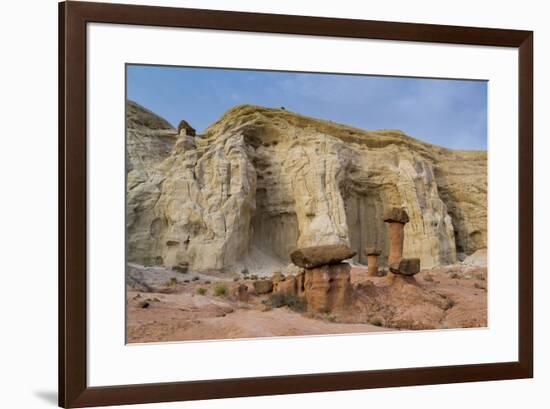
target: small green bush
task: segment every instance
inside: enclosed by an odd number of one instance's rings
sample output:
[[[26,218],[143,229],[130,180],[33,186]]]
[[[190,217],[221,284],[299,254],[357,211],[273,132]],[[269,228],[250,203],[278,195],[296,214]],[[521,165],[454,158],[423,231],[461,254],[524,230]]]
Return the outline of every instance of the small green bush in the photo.
[[[387,276],[388,272],[388,270],[384,269],[379,269],[377,275],[379,277],[383,277]]]
[[[292,311],[299,312],[304,312],[306,308],[306,303],[305,299],[301,298],[294,294],[284,293],[272,293],[266,301],[265,304],[273,308],[280,308],[284,306],[288,306]]]
[[[214,288],[214,295],[217,296],[225,296],[227,293],[227,285],[223,283],[218,283]]]
[[[328,319],[326,320],[332,323],[336,322],[336,317],[333,315],[329,315],[325,318]]]
[[[198,276],[194,276],[192,279],[192,281],[198,281],[200,278]]]
[[[201,295],[205,295],[207,292],[208,291],[204,288],[198,288],[197,290],[197,294]]]

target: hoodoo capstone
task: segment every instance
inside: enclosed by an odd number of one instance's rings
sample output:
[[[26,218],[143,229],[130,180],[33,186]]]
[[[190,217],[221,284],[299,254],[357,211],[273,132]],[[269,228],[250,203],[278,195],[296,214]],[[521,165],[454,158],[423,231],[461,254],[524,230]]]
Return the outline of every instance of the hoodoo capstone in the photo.
[[[341,245],[329,245],[308,247],[296,250],[289,255],[293,263],[298,266],[304,268],[312,268],[324,265],[337,264],[347,259],[349,259],[355,256],[356,252],[351,250],[348,246],[339,244]]]

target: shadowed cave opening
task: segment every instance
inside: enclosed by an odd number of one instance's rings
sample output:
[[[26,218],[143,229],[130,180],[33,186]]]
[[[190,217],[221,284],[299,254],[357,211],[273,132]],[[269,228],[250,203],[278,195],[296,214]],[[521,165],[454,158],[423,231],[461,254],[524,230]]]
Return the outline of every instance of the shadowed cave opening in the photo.
[[[375,247],[381,249],[382,253],[379,259],[382,266],[386,258],[389,245],[386,228],[382,219],[383,210],[383,203],[379,192],[375,189],[370,189],[366,192],[347,189],[343,191],[343,196],[351,250],[357,251],[357,255],[352,259],[356,262],[367,265],[367,257],[363,251],[366,247]]]
[[[258,188],[256,191],[256,210],[251,222],[253,230],[251,246],[255,247],[270,256],[279,259],[287,265],[290,261],[289,254],[297,248],[297,243],[299,234],[297,217],[295,213],[291,212],[275,212],[269,209],[268,198],[268,191],[264,188]]]

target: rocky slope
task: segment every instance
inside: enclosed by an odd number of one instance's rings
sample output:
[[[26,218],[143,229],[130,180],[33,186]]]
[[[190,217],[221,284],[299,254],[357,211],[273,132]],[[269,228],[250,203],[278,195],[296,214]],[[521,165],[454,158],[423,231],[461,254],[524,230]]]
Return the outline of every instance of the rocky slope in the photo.
[[[420,257],[423,268],[456,262],[457,253],[471,254],[478,249],[486,247],[487,201],[486,152],[451,150],[421,142],[396,130],[366,131],[326,121],[306,117],[284,110],[247,105],[237,106],[228,111],[201,135],[193,136],[183,127],[179,135],[166,121],[129,101],[127,209],[128,261],[149,265],[184,265],[196,271],[249,269],[253,271],[271,271],[289,264],[289,253],[297,248],[323,244],[347,243],[357,253],[356,262],[367,263],[362,250],[368,245],[382,249],[380,264],[385,265],[389,248],[387,229],[382,219],[383,212],[389,207],[405,207],[411,219],[405,228],[404,257]]]

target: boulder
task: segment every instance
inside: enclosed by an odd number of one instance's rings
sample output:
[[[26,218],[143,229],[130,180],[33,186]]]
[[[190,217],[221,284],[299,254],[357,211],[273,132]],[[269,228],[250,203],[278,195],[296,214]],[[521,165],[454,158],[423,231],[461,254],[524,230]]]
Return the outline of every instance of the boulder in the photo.
[[[247,302],[249,299],[248,286],[244,284],[236,284],[232,289],[231,293],[232,297],[238,301],[243,302]]]
[[[352,300],[352,287],[350,281],[350,276],[351,266],[346,263],[326,265],[305,270],[304,285],[304,292],[307,303],[307,311],[314,312],[326,313],[334,311],[341,311],[350,307]]]
[[[285,276],[280,272],[277,271],[272,274],[272,278],[271,278],[274,284],[279,283],[277,282],[283,281],[285,280]]]
[[[390,271],[393,273],[399,274],[407,276],[412,276],[416,274],[420,271],[420,258],[402,258],[398,264],[396,263],[390,266]]]
[[[172,267],[172,270],[182,273],[187,273],[189,268],[189,267],[188,263],[181,263],[177,265]]]
[[[335,245],[326,245],[309,247],[296,250],[289,255],[293,263],[300,267],[307,268],[313,268],[325,265],[336,264],[340,263],[344,260],[351,258],[356,255],[356,252],[351,250],[347,245],[339,244]]]
[[[270,280],[258,280],[253,282],[254,289],[256,294],[260,295],[269,293],[273,291],[273,282]]]
[[[292,276],[288,276],[284,281],[279,281],[275,283],[274,284],[273,292],[276,293],[283,293],[291,295],[296,295],[297,293],[297,282],[296,277]]]

